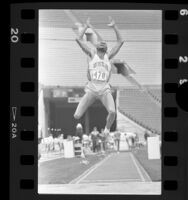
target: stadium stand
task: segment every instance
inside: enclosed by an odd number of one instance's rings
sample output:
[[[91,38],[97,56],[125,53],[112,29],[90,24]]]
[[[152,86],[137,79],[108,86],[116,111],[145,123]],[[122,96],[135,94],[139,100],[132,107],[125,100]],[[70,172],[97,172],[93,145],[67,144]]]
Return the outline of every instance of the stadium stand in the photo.
[[[154,95],[153,96],[157,101],[161,102],[161,89],[157,88],[150,88],[149,90],[150,94]]]
[[[160,118],[161,113],[160,108],[153,102],[151,100],[146,93],[142,92],[137,89],[131,89],[125,89],[120,91],[119,102],[119,111],[127,117],[132,120],[139,125],[151,131],[155,132],[159,134],[161,133],[161,116]]]

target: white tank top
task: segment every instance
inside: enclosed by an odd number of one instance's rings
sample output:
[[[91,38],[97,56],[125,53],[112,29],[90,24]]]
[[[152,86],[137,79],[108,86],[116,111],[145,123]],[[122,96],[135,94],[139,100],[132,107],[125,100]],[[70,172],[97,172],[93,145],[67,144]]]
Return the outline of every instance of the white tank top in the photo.
[[[89,61],[89,71],[90,81],[94,82],[95,83],[103,83],[107,82],[110,74],[111,69],[111,65],[107,54],[104,55],[104,59],[98,58],[100,57],[96,54],[95,54],[92,60]]]
[[[107,54],[105,54],[103,59],[99,58],[99,57],[96,53],[93,58],[89,61],[88,76],[89,82],[87,85],[88,88],[92,90],[97,92],[101,91],[101,92],[107,88],[110,88],[108,82],[109,77],[111,72],[111,65]]]

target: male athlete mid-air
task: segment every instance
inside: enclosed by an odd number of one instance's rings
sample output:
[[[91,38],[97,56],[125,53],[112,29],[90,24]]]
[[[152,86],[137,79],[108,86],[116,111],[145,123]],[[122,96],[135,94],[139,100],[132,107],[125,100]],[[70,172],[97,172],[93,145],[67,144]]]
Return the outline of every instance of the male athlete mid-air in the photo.
[[[115,111],[115,104],[111,93],[111,89],[109,84],[109,80],[111,75],[111,66],[110,61],[119,51],[124,42],[114,21],[111,17],[108,26],[113,28],[116,34],[117,40],[116,45],[108,52],[107,45],[105,41],[101,41],[95,44],[95,50],[89,48],[85,42],[83,41],[83,37],[87,29],[92,27],[88,18],[86,24],[81,32],[79,36],[76,40],[79,45],[82,49],[89,57],[89,64],[87,73],[88,77],[88,82],[85,88],[85,94],[79,103],[74,115],[74,118],[77,119],[81,118],[84,113],[91,104],[93,104],[96,99],[100,100],[106,108],[108,112],[108,115],[106,120],[106,124],[104,132],[107,134],[110,132],[110,129],[114,121],[116,112]]]

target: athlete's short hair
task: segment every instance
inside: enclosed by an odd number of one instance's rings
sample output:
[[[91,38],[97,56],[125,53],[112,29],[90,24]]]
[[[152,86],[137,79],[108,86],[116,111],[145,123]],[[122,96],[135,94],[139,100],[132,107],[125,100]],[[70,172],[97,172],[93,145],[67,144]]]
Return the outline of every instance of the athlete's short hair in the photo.
[[[96,45],[96,49],[102,51],[106,52],[107,50],[107,43],[105,41],[101,41]]]

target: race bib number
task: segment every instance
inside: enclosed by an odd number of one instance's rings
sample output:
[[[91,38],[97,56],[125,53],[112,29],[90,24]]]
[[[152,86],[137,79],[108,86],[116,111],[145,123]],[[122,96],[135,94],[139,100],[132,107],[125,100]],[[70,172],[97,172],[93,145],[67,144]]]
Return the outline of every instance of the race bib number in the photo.
[[[92,79],[95,80],[102,81],[106,81],[107,80],[107,76],[105,72],[97,71],[93,71],[92,75]]]

